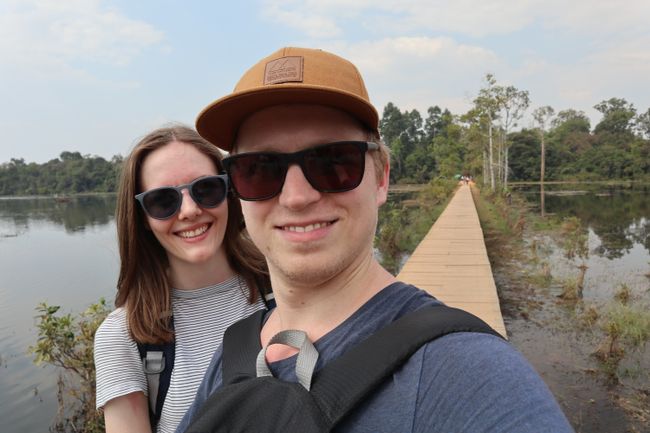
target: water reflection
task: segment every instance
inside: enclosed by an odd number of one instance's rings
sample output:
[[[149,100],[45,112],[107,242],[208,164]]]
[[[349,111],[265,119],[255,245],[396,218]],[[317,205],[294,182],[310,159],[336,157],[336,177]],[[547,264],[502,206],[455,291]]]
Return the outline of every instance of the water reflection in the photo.
[[[81,196],[59,199],[51,197],[45,198],[6,198],[0,199],[0,219],[5,227],[0,232],[0,237],[10,237],[24,234],[29,228],[31,224],[37,224],[43,222],[52,223],[63,228],[66,233],[84,232],[87,228],[105,226],[113,221],[116,202],[115,194],[105,195]]]
[[[57,411],[57,370],[49,366],[41,367],[34,365],[27,348],[36,342],[37,332],[34,319],[36,305],[41,302],[61,306],[64,313],[78,314],[103,296],[111,304],[114,297],[119,263],[114,221],[115,195],[73,197],[66,201],[58,201],[53,198],[40,198],[0,199],[0,369],[0,416],[3,433],[46,432]]]
[[[545,214],[555,214],[563,217],[568,216],[575,216],[580,219],[585,227],[591,228],[601,241],[599,245],[590,252],[609,259],[620,258],[631,251],[635,244],[641,244],[650,254],[650,192],[647,186],[614,186],[588,185],[545,185]],[[528,199],[537,205],[541,202],[538,187],[521,188]]]

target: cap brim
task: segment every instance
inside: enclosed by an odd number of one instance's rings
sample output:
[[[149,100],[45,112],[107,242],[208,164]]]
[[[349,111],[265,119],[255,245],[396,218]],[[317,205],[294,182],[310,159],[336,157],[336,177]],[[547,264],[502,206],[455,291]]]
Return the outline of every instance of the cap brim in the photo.
[[[334,91],[330,88],[312,85],[283,84],[270,87],[253,88],[226,96],[212,103],[199,114],[196,121],[196,129],[201,136],[221,149],[227,151],[231,150],[236,133],[241,123],[249,116],[255,112],[274,105],[304,103],[312,103],[337,108],[348,113],[357,119],[372,131],[378,131],[378,114],[375,108],[365,100],[353,94],[339,91]]]

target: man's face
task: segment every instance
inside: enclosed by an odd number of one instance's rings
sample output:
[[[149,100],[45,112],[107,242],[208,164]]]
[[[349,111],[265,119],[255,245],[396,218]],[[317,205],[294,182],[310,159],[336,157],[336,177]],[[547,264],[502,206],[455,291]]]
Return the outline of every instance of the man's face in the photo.
[[[306,179],[300,167],[294,164],[289,167],[281,193],[271,199],[260,201],[241,201],[247,228],[254,242],[267,258],[272,277],[284,279],[288,284],[313,286],[324,283],[344,272],[353,273],[372,256],[372,244],[377,221],[378,207],[386,201],[388,183],[387,168],[383,181],[378,184],[370,151],[365,154],[365,173],[359,186],[351,191],[336,193],[323,193],[314,189]],[[267,151],[289,153],[332,142],[349,140],[366,141],[369,135],[357,121],[342,111],[323,106],[294,104],[270,107],[254,114],[243,123],[237,135],[236,153]]]

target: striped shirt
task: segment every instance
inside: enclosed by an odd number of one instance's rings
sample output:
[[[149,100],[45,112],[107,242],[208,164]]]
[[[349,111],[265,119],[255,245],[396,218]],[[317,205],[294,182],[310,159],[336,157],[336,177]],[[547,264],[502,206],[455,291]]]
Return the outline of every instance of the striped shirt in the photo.
[[[176,339],[175,348],[175,363],[157,431],[173,433],[193,399],[215,350],[221,344],[224,330],[234,322],[264,307],[261,300],[252,305],[247,302],[248,289],[243,279],[237,275],[230,279],[216,285],[194,290],[181,290],[173,289],[172,304]],[[147,382],[135,341],[128,334],[125,308],[118,308],[110,314],[100,326],[95,336],[94,351],[96,370],[96,405],[99,410],[110,400],[134,392],[141,391],[147,395]]]

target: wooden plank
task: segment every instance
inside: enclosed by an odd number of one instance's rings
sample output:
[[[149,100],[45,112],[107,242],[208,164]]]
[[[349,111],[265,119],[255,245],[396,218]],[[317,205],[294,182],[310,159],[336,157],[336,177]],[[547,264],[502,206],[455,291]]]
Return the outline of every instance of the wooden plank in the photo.
[[[397,278],[425,290],[446,304],[473,313],[485,321],[505,337],[507,336],[500,308],[498,296],[486,250],[482,231],[469,186],[461,185],[447,207],[418,246],[402,269]]]

